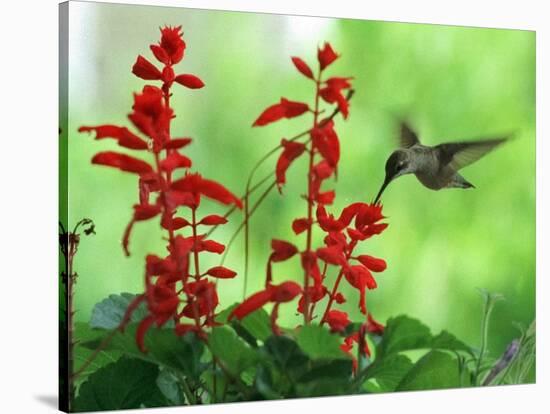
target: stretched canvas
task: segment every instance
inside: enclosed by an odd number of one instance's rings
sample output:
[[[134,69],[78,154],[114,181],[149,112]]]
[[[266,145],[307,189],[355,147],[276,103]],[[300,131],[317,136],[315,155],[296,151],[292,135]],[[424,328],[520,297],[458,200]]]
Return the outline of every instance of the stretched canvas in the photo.
[[[99,3],[73,1],[60,5],[59,216],[60,267],[59,376],[61,409],[72,412],[160,407],[532,383],[535,379],[535,33],[528,31]]]

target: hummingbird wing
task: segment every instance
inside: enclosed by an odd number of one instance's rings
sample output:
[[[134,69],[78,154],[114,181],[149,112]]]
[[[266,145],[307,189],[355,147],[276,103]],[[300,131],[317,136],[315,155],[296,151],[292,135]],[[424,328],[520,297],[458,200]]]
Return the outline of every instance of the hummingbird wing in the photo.
[[[402,121],[400,131],[399,144],[401,148],[410,148],[416,144],[420,144],[417,134],[412,130],[407,123],[403,122]]]
[[[477,141],[463,142],[448,143],[437,145],[435,148],[441,162],[441,166],[448,166],[454,170],[457,171],[478,160],[501,144],[508,140],[506,138],[497,138],[493,139],[486,139]]]

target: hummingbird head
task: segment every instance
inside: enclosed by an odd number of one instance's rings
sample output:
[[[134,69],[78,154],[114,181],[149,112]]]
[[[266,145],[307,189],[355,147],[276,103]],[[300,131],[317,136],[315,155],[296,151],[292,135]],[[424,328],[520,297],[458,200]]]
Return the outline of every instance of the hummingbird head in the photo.
[[[406,150],[400,149],[393,152],[388,159],[385,166],[385,173],[386,171],[385,179],[381,187],[375,200],[375,204],[378,202],[383,192],[389,183],[399,176],[412,172],[409,154]]]

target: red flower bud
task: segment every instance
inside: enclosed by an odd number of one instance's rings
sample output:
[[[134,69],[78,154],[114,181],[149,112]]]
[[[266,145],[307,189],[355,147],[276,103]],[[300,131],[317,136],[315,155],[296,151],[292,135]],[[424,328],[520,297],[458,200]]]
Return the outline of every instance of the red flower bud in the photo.
[[[358,262],[359,261],[370,270],[374,272],[381,272],[385,270],[387,266],[385,261],[382,259],[376,258],[372,256],[366,255],[361,255],[357,257]]]
[[[209,215],[200,220],[198,224],[207,225],[219,225],[227,223],[227,219],[225,217],[213,214],[214,215]]]
[[[182,74],[177,76],[176,76],[174,80],[178,83],[188,88],[193,89],[199,89],[205,86],[201,79],[194,75],[188,74]]]
[[[305,76],[311,79],[315,79],[312,71],[310,68],[301,58],[297,57],[292,57],[292,61],[295,66],[298,70],[301,73]]]
[[[325,318],[326,323],[330,326],[332,332],[343,332],[350,323],[351,323],[346,312],[344,312],[337,310],[330,310]]]
[[[331,46],[328,42],[325,42],[323,49],[318,49],[318,59],[320,66],[321,70],[323,70],[333,62],[339,57],[334,51]]]
[[[280,240],[272,239],[271,246],[273,251],[270,257],[270,261],[275,262],[279,262],[287,260],[294,256],[299,250],[292,244],[288,242]]]
[[[132,68],[132,73],[142,79],[147,80],[160,80],[162,76],[161,71],[154,65],[141,55],[138,55],[137,59],[135,63]]]
[[[213,277],[226,279],[235,277],[237,273],[232,270],[222,266],[217,266],[210,269],[206,272],[206,274]]]

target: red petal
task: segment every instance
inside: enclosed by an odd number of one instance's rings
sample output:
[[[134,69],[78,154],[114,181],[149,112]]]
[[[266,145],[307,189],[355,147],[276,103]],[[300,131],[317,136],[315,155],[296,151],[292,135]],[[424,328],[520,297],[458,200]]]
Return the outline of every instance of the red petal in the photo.
[[[150,48],[154,55],[161,63],[167,64],[171,63],[168,55],[164,49],[157,45],[150,45]]]
[[[346,260],[341,247],[337,245],[333,245],[333,246],[321,248],[317,249],[316,253],[319,258],[327,263],[335,265],[344,265],[346,262]]]
[[[214,253],[219,254],[223,253],[225,249],[225,247],[223,244],[216,242],[212,240],[203,240],[205,241],[201,241],[200,246],[201,250],[203,250]]]
[[[231,278],[235,277],[237,273],[232,270],[222,266],[217,266],[208,270],[206,273],[210,276],[218,278],[225,278],[223,279]]]
[[[311,79],[315,79],[312,71],[310,68],[301,58],[297,57],[292,57],[292,61],[295,66],[298,70],[301,73],[305,76]]]
[[[253,126],[263,126],[268,124],[279,120],[285,117],[285,113],[286,111],[284,107],[280,104],[276,104],[269,107],[263,111],[253,124]]]
[[[191,160],[187,157],[178,153],[177,151],[173,151],[163,160],[161,161],[160,166],[163,171],[171,172],[175,169],[180,168],[189,168],[192,164]]]
[[[279,262],[287,260],[294,256],[299,250],[292,244],[283,240],[273,239],[271,245],[273,251],[270,257],[270,261],[275,262]]]
[[[147,275],[151,276],[155,275],[155,276],[163,274],[175,272],[176,270],[176,265],[174,261],[170,259],[162,259],[155,255],[147,255],[146,260],[146,269]]]
[[[117,139],[119,145],[130,149],[143,150],[148,149],[148,144],[143,140],[124,127],[120,127],[112,125],[103,125],[94,127],[83,126],[78,129],[79,132],[89,132],[96,131],[96,139],[109,138],[113,138]]]
[[[92,159],[92,163],[95,164],[109,166],[117,168],[123,171],[141,174],[149,173],[153,172],[153,168],[146,162],[136,158],[123,154],[110,151],[107,151],[96,154]]]
[[[381,272],[385,270],[387,266],[385,260],[371,256],[367,255],[361,255],[356,258],[360,261],[360,262],[370,270],[374,272]]]
[[[145,80],[161,80],[162,75],[159,69],[154,65],[146,59],[139,54],[135,63],[132,68],[132,73],[141,78]]]
[[[240,320],[249,314],[260,308],[270,301],[272,293],[271,289],[267,289],[262,291],[261,291],[254,294],[245,300],[239,305],[234,309],[229,317],[230,320],[234,317]]]
[[[212,199],[224,204],[235,204],[238,208],[242,209],[243,205],[241,200],[236,196],[220,184],[214,181],[206,179],[201,179],[200,184],[200,192],[205,196]]]
[[[331,46],[328,42],[325,42],[323,49],[318,49],[318,62],[319,60],[321,70],[323,70],[329,65],[336,60],[339,56],[334,51]]]
[[[385,218],[382,213],[382,205],[378,204],[362,204],[362,206],[356,217],[355,228],[360,229],[367,225],[373,224]]]
[[[227,223],[227,219],[225,217],[213,214],[214,215],[209,215],[200,220],[198,224],[207,225],[219,225]]]
[[[290,301],[300,294],[302,290],[301,286],[297,283],[292,281],[282,282],[280,285],[273,285],[271,288],[271,301],[278,303],[281,303]]]
[[[277,183],[279,187],[286,182],[286,172],[289,167],[293,161],[297,158],[302,155],[306,148],[305,144],[297,142],[288,141],[283,139],[281,143],[283,147],[283,150],[277,162],[276,169],[276,177]]]
[[[330,325],[331,331],[336,332],[343,332],[346,328],[351,322],[348,317],[348,313],[337,310],[330,310],[324,320]]]
[[[315,198],[318,204],[329,205],[333,203],[336,195],[334,191],[332,190],[330,191],[325,192],[321,193],[318,193]]]
[[[146,353],[147,351],[144,344],[144,338],[146,333],[151,326],[154,322],[155,321],[155,317],[151,315],[143,319],[140,323],[137,329],[136,334],[136,340],[138,347],[139,348],[141,352]]]
[[[165,144],[164,147],[166,149],[179,149],[186,146],[191,143],[192,139],[190,138],[174,138],[176,139],[172,139]]]
[[[303,114],[309,110],[309,106],[306,104],[301,102],[291,101],[281,97],[280,105],[281,104],[285,110],[285,118],[293,118],[299,116]]]
[[[133,206],[134,210],[134,221],[140,221],[147,220],[153,218],[161,212],[161,207],[158,205],[153,205],[147,204],[143,205],[141,204],[137,204]]]
[[[306,218],[301,218],[293,221],[292,226],[292,228],[295,234],[299,234],[308,229],[311,225],[310,221]]]
[[[182,74],[175,77],[174,81],[188,88],[193,89],[199,89],[205,86],[201,79],[194,75],[188,74]]]

